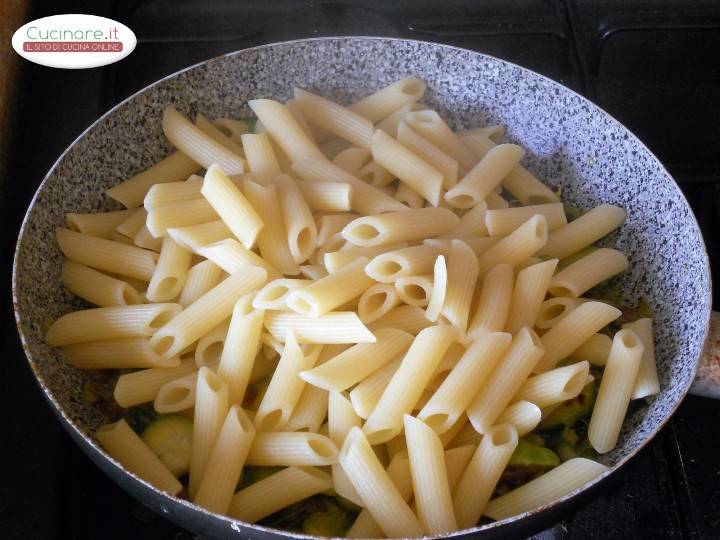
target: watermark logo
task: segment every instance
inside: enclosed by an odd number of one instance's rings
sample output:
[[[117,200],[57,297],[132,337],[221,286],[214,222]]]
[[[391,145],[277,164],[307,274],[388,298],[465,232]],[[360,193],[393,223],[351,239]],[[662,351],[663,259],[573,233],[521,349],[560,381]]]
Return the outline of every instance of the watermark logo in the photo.
[[[127,56],[134,50],[137,40],[133,32],[127,26],[108,18],[91,15],[75,14],[48,16],[25,24],[16,31],[12,39],[12,46],[19,55],[32,62],[49,67],[72,69],[92,68],[106,65],[119,61]]]

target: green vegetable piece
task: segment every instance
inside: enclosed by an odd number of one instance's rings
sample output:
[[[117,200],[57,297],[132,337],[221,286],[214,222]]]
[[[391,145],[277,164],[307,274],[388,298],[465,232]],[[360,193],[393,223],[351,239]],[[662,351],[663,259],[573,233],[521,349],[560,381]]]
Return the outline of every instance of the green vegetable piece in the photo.
[[[562,441],[556,448],[556,450],[561,460],[564,462],[570,459],[577,457],[577,454],[574,446],[566,441]]]
[[[578,218],[583,215],[587,211],[582,210],[577,207],[566,202],[564,202],[564,209],[568,222],[570,222]]]
[[[539,426],[541,430],[554,428],[560,426],[571,427],[579,420],[589,415],[592,410],[596,394],[596,386],[595,381],[592,381],[585,386],[580,394],[571,400],[564,403],[556,409],[547,417],[542,420]]]
[[[193,422],[185,416],[179,415],[162,415],[147,426],[142,435],[142,439],[177,478],[188,472],[190,464],[193,426]]]
[[[325,502],[322,509],[313,509],[303,521],[302,529],[303,533],[316,536],[335,537],[343,537],[352,523],[352,517],[350,513],[334,502],[328,499]]]
[[[249,133],[255,133],[256,124],[258,119],[254,117],[250,117],[252,118],[242,118],[241,120],[247,124],[249,129]]]
[[[551,468],[560,464],[560,459],[556,453],[549,449],[529,443],[526,440],[520,439],[517,446],[510,459],[508,465],[528,467],[533,467],[538,466]]]
[[[536,433],[529,433],[523,438],[527,442],[533,444],[537,446],[544,447],[546,446],[544,438],[540,435]]]

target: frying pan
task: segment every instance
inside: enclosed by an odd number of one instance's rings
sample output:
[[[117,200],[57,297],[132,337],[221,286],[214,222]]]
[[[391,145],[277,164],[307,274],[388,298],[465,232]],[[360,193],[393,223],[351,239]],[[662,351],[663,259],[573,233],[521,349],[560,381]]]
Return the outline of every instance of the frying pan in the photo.
[[[312,39],[273,44],[232,53],[189,67],[142,90],[113,108],[83,132],[58,159],[42,182],[25,217],[18,242],[13,273],[13,293],[18,328],[26,355],[45,397],[68,432],[96,464],[135,497],[173,521],[200,534],[217,538],[267,538],[275,536],[303,536],[240,522],[205,511],[186,501],[162,493],[127,471],[101,449],[91,434],[107,420],[99,409],[84,402],[82,390],[87,374],[73,368],[43,342],[47,324],[62,314],[83,307],[60,283],[62,257],[54,239],[54,229],[64,223],[64,212],[95,212],[111,208],[103,191],[163,158],[170,150],[161,129],[161,111],[169,103],[185,113],[235,117],[248,116],[247,99],[261,97],[289,100],[294,86],[312,89],[346,104],[400,78],[414,74],[429,83],[425,100],[457,129],[501,123],[509,127],[507,138],[529,150],[523,164],[540,178],[562,191],[565,200],[584,209],[606,202],[626,208],[628,217],[622,228],[604,241],[626,252],[632,265],[619,281],[623,300],[633,304],[639,297],[647,298],[655,314],[655,337],[661,392],[625,420],[618,447],[600,458],[611,470],[577,491],[535,511],[451,535],[494,537],[528,534],[553,521],[636,454],[665,424],[693,384],[708,333],[711,305],[711,283],[706,249],[696,221],[679,188],[655,156],[628,130],[588,100],[539,74],[485,55],[453,47],[417,41],[380,38],[346,37]],[[695,387],[699,393],[712,394],[717,389],[717,360],[704,363],[702,380]]]

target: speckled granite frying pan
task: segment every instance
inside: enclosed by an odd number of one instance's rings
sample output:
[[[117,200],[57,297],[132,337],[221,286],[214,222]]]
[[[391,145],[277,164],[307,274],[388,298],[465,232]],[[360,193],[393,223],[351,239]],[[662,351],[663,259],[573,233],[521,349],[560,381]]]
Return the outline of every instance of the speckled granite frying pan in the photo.
[[[25,219],[18,244],[14,272],[14,298],[18,326],[29,362],[47,399],[68,431],[94,462],[137,498],[187,528],[212,537],[268,537],[287,533],[237,522],[205,511],[185,501],[164,495],[126,471],[102,451],[90,435],[105,420],[100,412],[82,400],[83,373],[65,363],[58,352],[43,344],[47,323],[80,305],[60,284],[61,256],[54,239],[54,228],[64,223],[64,212],[90,212],[109,208],[103,191],[164,157],[170,150],[161,129],[161,110],[170,103],[188,115],[201,112],[209,116],[248,116],[247,100],[255,97],[290,98],[293,85],[311,89],[342,102],[349,102],[402,77],[416,75],[429,83],[425,101],[439,111],[454,128],[469,128],[498,122],[508,126],[508,139],[528,149],[525,166],[552,186],[563,188],[563,198],[584,209],[607,201],[627,209],[627,223],[606,241],[624,251],[631,260],[631,269],[622,277],[622,291],[628,300],[647,296],[654,311],[661,393],[626,420],[618,447],[602,459],[615,472],[656,434],[684,398],[694,380],[707,334],[711,303],[709,266],[703,240],[693,214],[673,179],[644,145],[623,126],[584,98],[545,77],[503,61],[463,49],[415,41],[377,38],[323,38],[282,43],[236,52],[196,65],[156,83],[118,105],[89,127],[58,159],[39,188]],[[455,535],[483,534],[488,537],[529,532],[556,517],[600,479],[540,510]]]

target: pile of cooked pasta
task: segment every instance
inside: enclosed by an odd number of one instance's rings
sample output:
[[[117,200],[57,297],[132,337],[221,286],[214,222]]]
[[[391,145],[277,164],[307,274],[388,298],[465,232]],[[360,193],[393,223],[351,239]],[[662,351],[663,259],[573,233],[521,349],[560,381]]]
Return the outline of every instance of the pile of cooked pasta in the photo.
[[[420,103],[426,84],[408,77],[346,107],[299,88],[286,104],[268,98],[249,101],[257,123],[223,118],[212,121],[198,114],[193,122],[170,105],[163,111],[162,129],[176,150],[157,164],[106,192],[127,209],[95,214],[67,214],[67,228],[57,229],[57,240],[65,258],[61,277],[68,290],[97,307],[66,314],[52,324],[45,339],[79,370],[119,370],[113,398],[124,409],[151,403],[158,417],[140,433],[123,419],[99,429],[96,440],[125,468],[164,492],[185,497],[208,510],[254,524],[318,494],[331,494],[353,511],[341,533],[351,537],[421,537],[473,527],[482,519],[500,520],[551,502],[606,472],[606,466],[581,456],[613,450],[630,402],[659,392],[650,317],[628,320],[613,302],[591,297],[596,287],[629,267],[622,252],[592,245],[624,222],[624,210],[604,203],[570,220],[558,196],[520,164],[525,152],[516,144],[502,144],[502,125],[454,132],[437,113]],[[543,430],[573,405],[582,408],[586,452],[581,455],[571,421],[558,420],[563,446],[544,448]],[[501,488],[508,470],[526,462],[537,472],[511,488]],[[339,530],[310,524],[303,531],[318,534]]]

